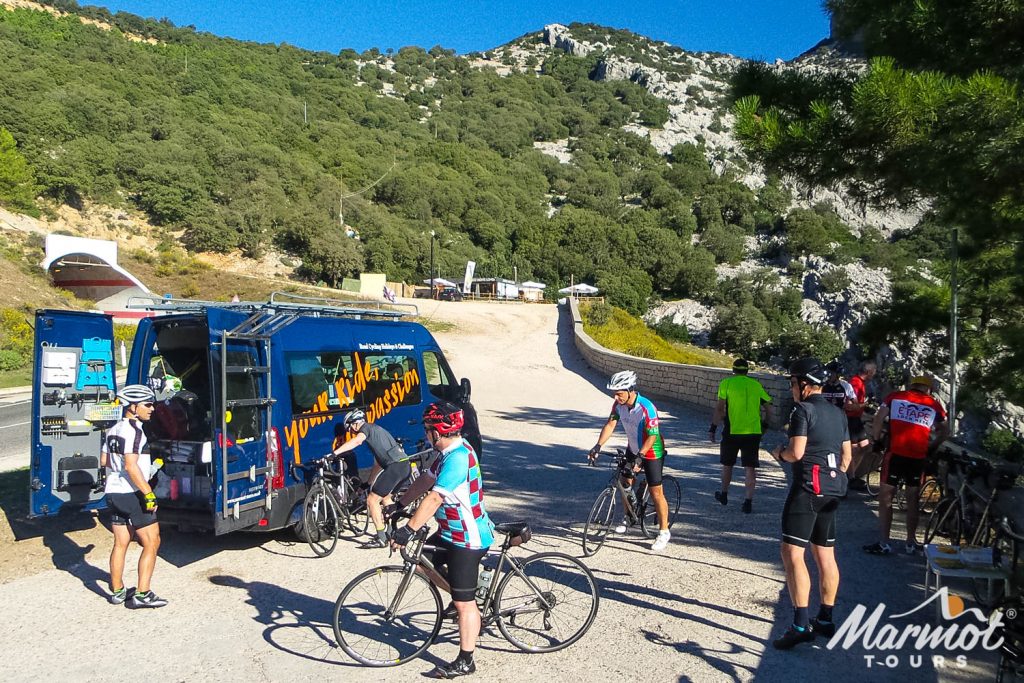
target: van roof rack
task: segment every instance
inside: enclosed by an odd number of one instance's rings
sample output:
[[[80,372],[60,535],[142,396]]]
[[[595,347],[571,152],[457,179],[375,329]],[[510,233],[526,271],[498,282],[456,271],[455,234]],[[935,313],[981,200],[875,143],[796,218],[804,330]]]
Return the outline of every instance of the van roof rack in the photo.
[[[400,318],[419,315],[418,306],[413,304],[378,301],[345,300],[303,296],[285,292],[274,291],[267,301],[241,301],[235,302],[209,301],[150,296],[130,296],[126,307],[130,309],[156,311],[171,313],[201,312],[212,307],[236,311],[243,313],[277,316],[286,315],[293,319],[301,316],[349,318],[359,319],[368,318],[379,318],[395,320]],[[408,307],[411,311],[397,310]]]

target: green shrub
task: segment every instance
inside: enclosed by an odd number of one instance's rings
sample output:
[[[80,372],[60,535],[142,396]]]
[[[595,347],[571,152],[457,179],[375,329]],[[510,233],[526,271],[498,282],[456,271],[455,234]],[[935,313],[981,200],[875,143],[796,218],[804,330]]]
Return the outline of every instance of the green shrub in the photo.
[[[850,278],[847,272],[844,268],[835,268],[820,275],[821,286],[826,293],[837,293],[842,291],[849,287],[850,283]]]
[[[1024,461],[1024,442],[1010,431],[1001,429],[994,429],[984,436],[982,442],[983,447],[992,454],[999,458],[1015,462]]]
[[[608,323],[611,318],[613,311],[613,307],[607,303],[599,302],[586,307],[584,315],[584,320],[589,324],[595,326],[602,326]]]
[[[15,370],[25,367],[28,363],[21,355],[15,351],[8,349],[0,349],[0,372]]]
[[[691,343],[691,336],[686,326],[675,324],[671,319],[666,317],[654,324],[649,326],[654,332],[664,339],[671,341],[686,343]]]
[[[31,364],[34,339],[34,333],[32,328],[21,311],[11,308],[2,308],[0,312],[0,352],[4,356],[0,360],[0,370],[10,370],[22,368]]]

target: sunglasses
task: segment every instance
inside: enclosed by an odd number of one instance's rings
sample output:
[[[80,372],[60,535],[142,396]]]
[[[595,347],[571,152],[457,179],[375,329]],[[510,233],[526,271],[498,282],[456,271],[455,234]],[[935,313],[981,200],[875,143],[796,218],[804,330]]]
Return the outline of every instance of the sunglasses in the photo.
[[[153,408],[155,404],[152,402],[145,402],[143,403],[137,404],[145,408]]]

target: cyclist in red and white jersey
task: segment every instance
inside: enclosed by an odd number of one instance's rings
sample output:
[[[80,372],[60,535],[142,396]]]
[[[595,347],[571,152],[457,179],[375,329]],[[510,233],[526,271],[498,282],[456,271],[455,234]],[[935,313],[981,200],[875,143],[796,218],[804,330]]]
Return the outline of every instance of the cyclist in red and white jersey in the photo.
[[[892,501],[896,488],[902,484],[907,487],[907,501],[917,501],[923,469],[933,431],[943,433],[946,428],[946,410],[931,394],[932,378],[922,375],[911,379],[908,390],[894,392],[886,397],[874,421],[873,434],[876,440],[880,437],[883,421],[889,420],[890,443],[883,461],[879,497],[880,542],[862,547],[866,553],[882,555],[891,553],[889,538],[892,519]],[[911,555],[922,548],[915,539],[919,513],[917,504],[907,504],[906,552]]]
[[[853,475],[849,483],[850,488],[856,490],[867,490],[866,482],[857,475],[864,456],[871,451],[869,436],[863,418],[868,401],[867,383],[871,381],[877,372],[877,365],[872,361],[863,361],[860,366],[858,373],[849,378],[849,385],[854,396],[846,402],[845,409],[853,452],[853,459],[849,470]],[[875,424],[880,424],[881,420],[876,419]]]

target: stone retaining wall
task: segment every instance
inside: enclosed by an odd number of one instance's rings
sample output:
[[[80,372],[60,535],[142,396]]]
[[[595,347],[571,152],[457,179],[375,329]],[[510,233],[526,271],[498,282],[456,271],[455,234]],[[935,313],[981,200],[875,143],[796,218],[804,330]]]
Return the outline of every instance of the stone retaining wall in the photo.
[[[717,400],[717,392],[720,381],[733,373],[729,369],[690,365],[638,358],[610,350],[598,344],[584,332],[577,302],[570,297],[569,308],[573,322],[575,345],[591,367],[608,376],[622,370],[633,370],[638,374],[640,393],[654,397],[663,397],[706,411],[709,419]],[[770,427],[778,429],[788,417],[792,404],[788,378],[784,376],[762,373],[751,373],[751,377],[760,381],[773,400],[773,407],[770,413]]]

